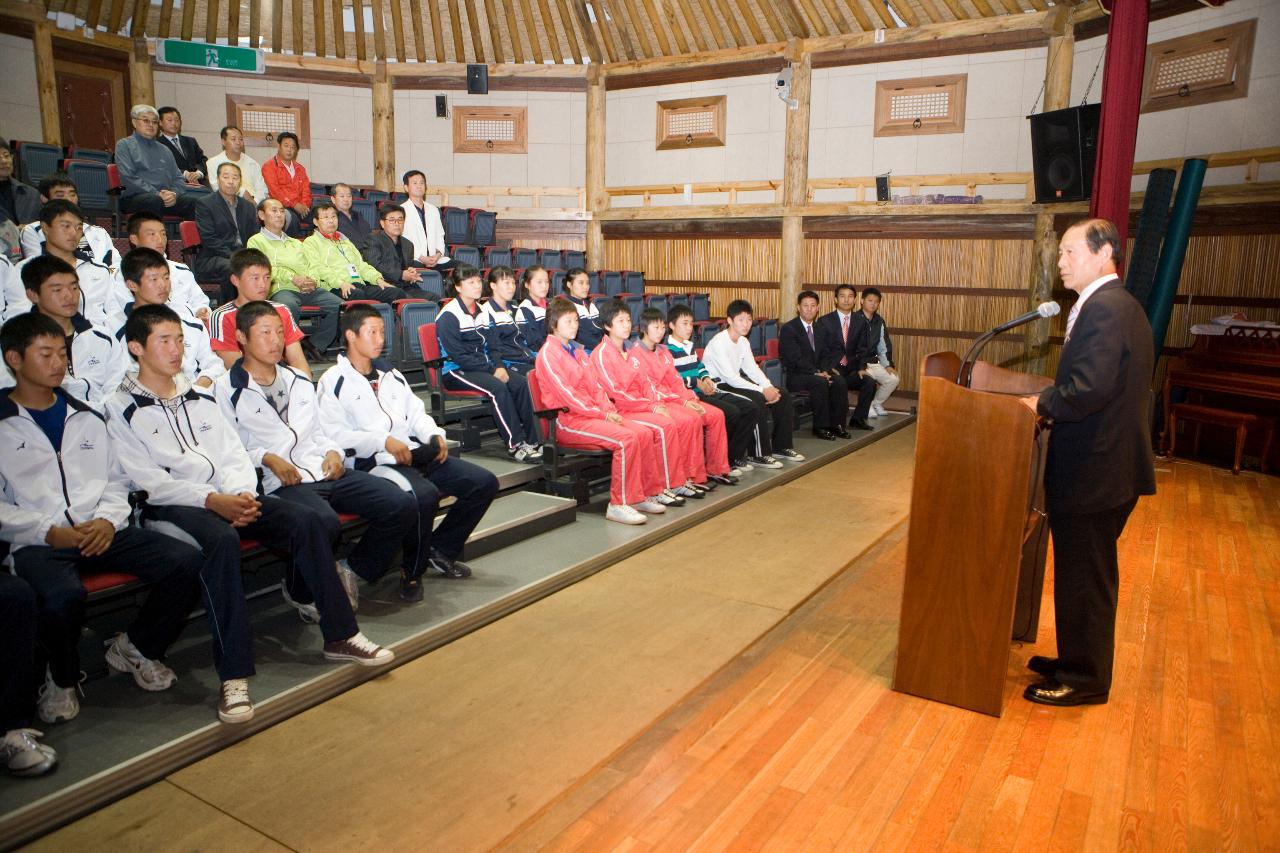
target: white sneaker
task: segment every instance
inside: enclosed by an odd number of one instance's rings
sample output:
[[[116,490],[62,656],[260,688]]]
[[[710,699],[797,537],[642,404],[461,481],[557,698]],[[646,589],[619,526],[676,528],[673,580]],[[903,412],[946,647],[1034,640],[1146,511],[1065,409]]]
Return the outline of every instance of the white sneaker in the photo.
[[[80,708],[76,694],[77,687],[62,688],[53,681],[50,671],[46,670],[46,681],[40,688],[37,701],[37,714],[42,721],[50,724],[69,721],[78,715]]]
[[[675,495],[686,498],[694,498],[700,496],[698,491],[691,483],[687,483],[679,487],[674,490]]]
[[[378,666],[388,663],[395,658],[392,650],[381,647],[371,641],[361,633],[358,632],[346,640],[331,642],[324,645],[323,654],[326,659],[340,661],[349,661],[366,666]]]
[[[662,504],[657,502],[655,498],[649,498],[634,505],[634,509],[643,513],[655,515],[665,513],[666,509]]]
[[[7,731],[0,741],[0,762],[4,762],[10,774],[19,777],[32,777],[42,775],[52,769],[57,763],[57,753],[50,747],[38,743],[35,739],[43,736],[41,732],[34,729],[24,728]]]
[[[876,403],[872,403],[871,409],[875,416],[885,416],[889,414],[888,410],[883,405]]]
[[[740,479],[750,473],[752,468],[749,464],[744,467],[738,467],[736,466],[730,469],[729,475]]]
[[[533,445],[522,443],[510,452],[512,457],[515,461],[527,464],[540,464],[542,460],[542,453],[541,448]]]
[[[675,507],[684,506],[685,500],[672,492],[665,490],[649,499],[665,507]]]
[[[646,517],[640,512],[630,506],[622,504],[610,504],[607,509],[605,516],[607,520],[630,525],[642,525],[648,522]]]
[[[224,722],[232,724],[247,722],[253,717],[254,708],[249,696],[247,679],[230,679],[221,683],[220,696],[217,712],[219,719]]]
[[[119,672],[130,673],[139,687],[150,692],[156,692],[166,690],[176,682],[176,674],[161,662],[146,658],[129,640],[126,633],[120,633],[109,645],[106,652],[106,661],[109,667]]]
[[[348,598],[353,613],[358,609],[359,597],[359,577],[349,565],[346,559],[338,560],[335,565],[339,578]]]
[[[873,404],[869,409],[867,415],[867,419],[877,419],[882,415],[878,410],[877,412],[877,407]]]
[[[301,603],[294,600],[289,593],[286,582],[282,580],[280,586],[282,596],[287,604],[296,609],[302,621],[309,624],[319,624],[320,618],[317,607],[313,603]]]

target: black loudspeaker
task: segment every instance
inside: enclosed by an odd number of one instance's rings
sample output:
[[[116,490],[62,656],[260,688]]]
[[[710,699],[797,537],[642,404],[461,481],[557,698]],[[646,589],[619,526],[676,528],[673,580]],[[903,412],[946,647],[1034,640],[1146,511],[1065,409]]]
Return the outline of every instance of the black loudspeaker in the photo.
[[[1089,104],[1030,116],[1035,199],[1037,203],[1087,200],[1091,194],[1097,149],[1097,139],[1101,104]]]
[[[882,202],[886,202],[890,200],[890,191],[888,175],[876,176],[875,182],[876,184],[876,193],[877,201]]]
[[[488,72],[487,65],[479,64],[469,64],[467,67],[467,90],[469,94],[487,95],[488,91]]]
[[[435,100],[436,116],[442,118],[447,117],[447,96],[443,95],[436,95]]]

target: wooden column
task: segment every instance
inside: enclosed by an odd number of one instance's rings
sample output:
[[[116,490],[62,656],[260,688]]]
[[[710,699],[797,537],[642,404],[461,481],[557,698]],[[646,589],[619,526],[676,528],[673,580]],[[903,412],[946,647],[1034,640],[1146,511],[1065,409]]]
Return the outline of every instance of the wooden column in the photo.
[[[134,50],[129,59],[130,93],[132,104],[126,105],[126,115],[133,104],[149,104],[155,107],[155,92],[153,72],[150,57],[145,39],[140,38],[134,40]]]
[[[43,142],[55,145],[62,145],[52,40],[53,25],[48,22],[39,22],[34,25],[33,43]]]
[[[781,263],[778,314],[780,321],[794,316],[796,299],[803,288],[805,268],[805,251],[803,229],[803,209],[808,203],[808,173],[811,77],[811,61],[809,53],[804,53],[792,63],[792,98],[799,103],[794,110],[788,106],[784,150],[784,175],[783,198],[786,209],[782,224]]]
[[[378,61],[372,85],[372,123],[374,166],[374,185],[379,190],[390,192],[395,189],[395,178],[396,160],[395,156],[394,99],[392,82],[388,74],[385,61]]]
[[[609,199],[605,191],[605,117],[606,99],[605,82],[600,65],[594,63],[589,66],[587,75],[585,177],[586,207],[592,218],[587,222],[586,237],[586,251],[588,268],[594,271],[604,267],[605,259],[602,223],[597,217],[609,207]]]
[[[1039,213],[1036,218],[1028,287],[1030,309],[1051,298],[1052,288],[1057,275],[1056,263],[1058,236],[1053,229],[1053,216],[1049,213]],[[1069,106],[1074,54],[1074,37],[1071,27],[1065,27],[1064,32],[1049,39],[1047,51],[1044,91],[1044,111],[1061,109]],[[1027,372],[1046,374],[1048,365],[1048,344],[1051,320],[1037,320],[1026,327],[1024,341]]]

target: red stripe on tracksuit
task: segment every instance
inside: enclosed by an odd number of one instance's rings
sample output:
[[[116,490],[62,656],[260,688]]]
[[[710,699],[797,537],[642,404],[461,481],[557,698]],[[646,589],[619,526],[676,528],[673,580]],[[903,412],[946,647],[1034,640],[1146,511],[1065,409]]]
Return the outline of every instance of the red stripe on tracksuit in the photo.
[[[613,455],[610,499],[612,504],[625,505],[638,503],[662,490],[663,484],[661,452],[657,433],[646,426],[624,419],[620,425],[604,419],[607,414],[617,411],[601,387],[582,347],[574,343],[572,352],[552,336],[548,336],[535,361],[543,407],[569,409],[557,416],[556,442],[570,448],[612,451]]]
[[[660,399],[668,404],[670,411],[682,413],[697,419],[703,434],[703,450],[700,470],[703,476],[694,475],[695,482],[705,482],[707,472],[718,475],[729,473],[728,445],[725,416],[722,410],[710,405],[702,405],[705,414],[699,415],[684,405],[686,401],[697,401],[697,395],[684,384],[676,368],[673,356],[665,345],[660,345],[653,351],[642,345],[631,350],[636,355]]]

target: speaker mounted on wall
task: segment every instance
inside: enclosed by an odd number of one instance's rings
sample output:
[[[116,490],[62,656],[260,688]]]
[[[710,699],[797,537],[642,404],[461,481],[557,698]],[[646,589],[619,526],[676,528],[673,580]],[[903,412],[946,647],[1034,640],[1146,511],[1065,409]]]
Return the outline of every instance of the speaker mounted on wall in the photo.
[[[479,95],[488,95],[488,70],[487,65],[481,64],[467,64],[467,90],[468,94]]]
[[[1040,203],[1077,201],[1090,199],[1097,150],[1097,140],[1101,104],[1088,104],[1030,116],[1035,202]]]
[[[875,180],[876,188],[876,197],[878,202],[886,202],[890,200],[890,194],[889,175],[884,175],[876,176]]]

